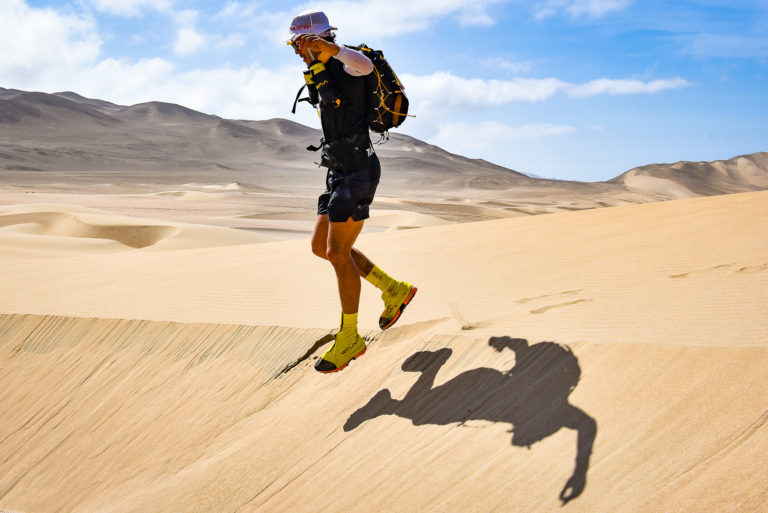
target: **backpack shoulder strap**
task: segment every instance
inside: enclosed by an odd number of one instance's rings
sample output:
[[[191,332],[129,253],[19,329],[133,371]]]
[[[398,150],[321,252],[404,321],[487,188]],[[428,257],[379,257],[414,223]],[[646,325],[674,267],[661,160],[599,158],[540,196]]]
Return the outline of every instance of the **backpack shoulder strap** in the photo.
[[[307,84],[304,84],[298,91],[297,95],[296,95],[294,103],[293,102],[292,114],[296,114],[296,107],[298,102],[301,101],[309,101],[309,98],[300,99],[301,94],[303,90],[307,87]]]

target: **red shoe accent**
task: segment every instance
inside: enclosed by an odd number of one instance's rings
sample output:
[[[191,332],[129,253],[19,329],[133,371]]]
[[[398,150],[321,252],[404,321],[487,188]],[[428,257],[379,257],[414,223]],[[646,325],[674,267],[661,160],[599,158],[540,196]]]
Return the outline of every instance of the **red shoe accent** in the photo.
[[[318,371],[325,374],[327,374],[341,371],[342,370],[346,367],[348,366],[351,361],[356,359],[361,356],[366,352],[367,348],[367,346],[366,346],[358,353],[352,357],[352,359],[340,367],[333,370],[325,371]]]
[[[408,295],[404,300],[393,319],[388,323],[380,329],[385,330],[392,326],[400,317],[402,313],[406,307],[411,301],[415,295],[419,288],[412,286],[410,291]]]

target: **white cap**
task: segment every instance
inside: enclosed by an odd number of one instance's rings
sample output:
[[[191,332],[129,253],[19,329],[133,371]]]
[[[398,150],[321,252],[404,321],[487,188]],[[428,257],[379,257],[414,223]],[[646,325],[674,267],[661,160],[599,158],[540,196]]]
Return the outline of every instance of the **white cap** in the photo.
[[[296,36],[302,34],[313,34],[318,35],[331,30],[337,30],[337,28],[330,26],[328,18],[326,14],[320,11],[307,11],[298,15],[292,20],[290,28],[290,40]]]

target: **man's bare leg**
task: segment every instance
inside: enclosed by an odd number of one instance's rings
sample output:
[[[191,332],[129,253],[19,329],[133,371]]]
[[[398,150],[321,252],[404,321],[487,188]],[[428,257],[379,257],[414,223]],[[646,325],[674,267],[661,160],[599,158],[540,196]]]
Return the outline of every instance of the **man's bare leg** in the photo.
[[[346,314],[353,314],[358,312],[361,285],[360,274],[352,254],[353,246],[364,225],[364,221],[355,221],[351,218],[344,222],[333,222],[329,224],[327,251],[326,255],[336,272],[342,312]]]
[[[323,373],[335,372],[345,368],[350,361],[362,355],[366,350],[366,344],[357,331],[358,310],[360,298],[361,281],[360,272],[352,255],[352,248],[363,227],[364,221],[355,221],[351,218],[344,222],[327,223],[327,216],[320,216],[313,237],[313,250],[316,254],[323,243],[317,239],[327,232],[327,237],[325,258],[333,265],[337,278],[339,294],[342,309],[341,326],[334,338],[334,343],[315,364],[315,369]]]
[[[327,214],[318,216],[316,221],[312,239],[312,247],[313,253],[319,257],[327,260],[329,229],[330,222]],[[360,277],[364,278],[369,275],[371,271],[374,267],[374,263],[367,258],[364,254],[354,247],[352,247],[351,254],[354,261]]]
[[[418,289],[407,282],[401,282],[392,278],[357,249],[352,246],[350,253],[356,267],[358,275],[366,280],[382,291],[382,298],[385,304],[385,311],[380,315],[379,324],[381,329],[388,329],[398,320],[404,308],[409,304]],[[319,215],[316,220],[312,241],[312,249],[314,254],[327,260],[328,255],[330,224],[328,215]]]

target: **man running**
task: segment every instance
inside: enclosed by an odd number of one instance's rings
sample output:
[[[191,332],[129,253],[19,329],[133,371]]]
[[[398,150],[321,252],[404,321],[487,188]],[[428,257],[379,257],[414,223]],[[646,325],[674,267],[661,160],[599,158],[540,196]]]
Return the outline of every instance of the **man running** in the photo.
[[[373,63],[362,53],[335,43],[335,27],[330,26],[327,16],[323,12],[311,11],[296,16],[291,23],[291,46],[309,67],[304,73],[311,102],[319,109],[323,133],[321,165],[328,168],[325,192],[319,196],[316,222],[312,239],[312,253],[332,263],[336,274],[342,312],[340,329],[331,348],[316,362],[315,369],[323,373],[338,372],[366,351],[366,344],[356,329],[362,277],[381,290],[385,308],[379,319],[380,329],[385,330],[396,322],[417,291],[412,284],[393,279],[355,248],[354,244],[363,227],[380,178],[380,164],[370,141],[366,116],[368,109],[365,76],[373,72]]]

